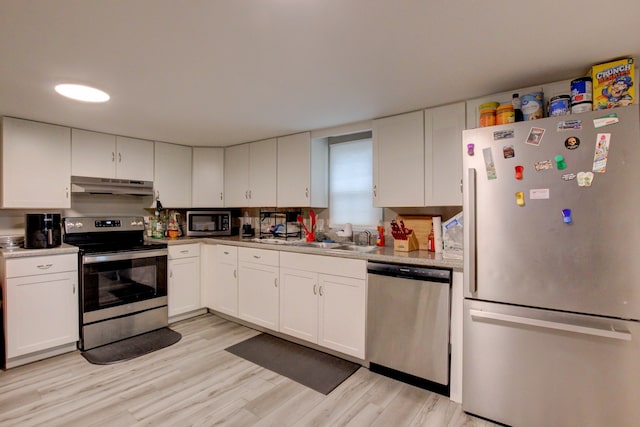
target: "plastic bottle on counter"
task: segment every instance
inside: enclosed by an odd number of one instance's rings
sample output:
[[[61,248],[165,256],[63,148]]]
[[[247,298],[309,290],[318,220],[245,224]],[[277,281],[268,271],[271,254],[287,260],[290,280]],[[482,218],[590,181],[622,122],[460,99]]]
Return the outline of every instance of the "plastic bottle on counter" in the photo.
[[[152,238],[163,238],[164,236],[164,232],[162,220],[160,218],[158,210],[157,212],[156,210],[154,218],[151,224]]]
[[[376,246],[379,247],[384,247],[385,245],[385,235],[384,237],[385,230],[383,225],[378,225],[377,229],[378,235],[377,233]]]
[[[523,113],[521,107],[521,101],[518,93],[514,93],[512,96],[512,103],[514,111],[515,122],[519,122],[524,120],[524,118]]]

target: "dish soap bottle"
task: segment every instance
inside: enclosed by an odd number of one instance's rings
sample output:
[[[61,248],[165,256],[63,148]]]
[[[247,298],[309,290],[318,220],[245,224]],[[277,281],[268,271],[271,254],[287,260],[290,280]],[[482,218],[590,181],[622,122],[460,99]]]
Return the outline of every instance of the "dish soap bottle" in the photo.
[[[378,225],[377,230],[378,232],[376,242],[376,246],[379,247],[384,247],[385,245],[385,235],[384,237],[385,230],[383,225]]]
[[[163,224],[159,216],[159,212],[156,210],[154,218],[151,224],[152,236],[150,237],[155,238],[163,238],[164,236]]]

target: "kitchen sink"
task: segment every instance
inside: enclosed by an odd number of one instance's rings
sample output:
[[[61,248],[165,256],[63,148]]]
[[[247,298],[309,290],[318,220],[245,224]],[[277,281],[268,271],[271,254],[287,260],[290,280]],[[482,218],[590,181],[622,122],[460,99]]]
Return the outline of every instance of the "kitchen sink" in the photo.
[[[346,251],[363,253],[370,252],[377,249],[377,247],[375,246],[371,246],[351,245],[339,245],[341,246],[332,247],[331,249],[333,250]]]
[[[295,246],[306,247],[320,248],[327,249],[332,249],[344,245],[343,243],[331,242],[302,242],[304,243],[299,243]]]

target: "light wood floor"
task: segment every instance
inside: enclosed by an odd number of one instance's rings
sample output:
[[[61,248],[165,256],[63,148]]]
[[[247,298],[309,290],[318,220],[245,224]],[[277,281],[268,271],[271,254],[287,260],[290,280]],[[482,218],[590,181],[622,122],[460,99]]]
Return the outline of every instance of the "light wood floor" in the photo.
[[[492,426],[492,424],[464,413],[459,405],[442,396],[372,373],[367,368],[361,368],[327,396],[321,394],[224,351],[226,347],[253,336],[258,332],[209,314],[173,324],[171,328],[184,335],[180,342],[170,347],[124,363],[102,366],[89,364],[77,351],[0,373],[0,426],[187,426],[191,425],[260,426],[443,426]]]

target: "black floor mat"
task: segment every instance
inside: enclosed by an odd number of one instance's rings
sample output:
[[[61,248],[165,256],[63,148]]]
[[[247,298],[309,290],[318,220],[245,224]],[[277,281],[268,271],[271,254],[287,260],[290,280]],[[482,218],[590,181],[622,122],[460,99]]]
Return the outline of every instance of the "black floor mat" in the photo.
[[[98,347],[81,353],[90,363],[102,365],[111,364],[126,361],[160,349],[173,345],[181,339],[181,334],[165,327],[160,329],[139,335],[113,343]]]
[[[293,380],[326,395],[350,376],[361,366],[358,364],[318,351],[265,334],[261,334],[225,349],[229,352]]]

